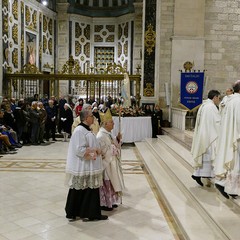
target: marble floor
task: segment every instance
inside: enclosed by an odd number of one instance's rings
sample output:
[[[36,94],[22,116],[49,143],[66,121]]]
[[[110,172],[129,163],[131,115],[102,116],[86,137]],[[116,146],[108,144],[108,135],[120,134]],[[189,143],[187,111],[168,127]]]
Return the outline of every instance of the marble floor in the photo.
[[[135,240],[139,239],[146,240],[166,240],[181,239],[181,235],[177,233],[177,229],[172,218],[164,207],[160,197],[154,190],[154,187],[149,176],[142,166],[142,162],[134,145],[128,144],[122,146],[122,163],[126,188],[124,193],[122,205],[113,211],[103,213],[109,216],[109,220],[105,221],[87,222],[78,221],[70,222],[66,219],[64,209],[68,190],[64,185],[64,176],[65,162],[68,146],[68,142],[62,142],[59,138],[59,141],[42,146],[24,146],[15,154],[1,156],[0,163],[0,240],[16,240],[20,239],[29,240],[65,240],[72,239],[91,240],[95,239],[108,240],[112,239],[117,240]]]

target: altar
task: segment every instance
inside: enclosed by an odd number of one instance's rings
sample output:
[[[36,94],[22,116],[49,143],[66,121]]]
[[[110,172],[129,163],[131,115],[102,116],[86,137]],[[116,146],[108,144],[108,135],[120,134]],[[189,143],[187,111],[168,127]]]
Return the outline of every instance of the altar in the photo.
[[[122,139],[123,143],[130,143],[135,142],[142,141],[146,138],[151,138],[152,136],[152,128],[151,117],[145,116],[147,117],[121,117],[121,127]],[[119,131],[119,117],[115,117],[113,116],[114,125],[114,129],[112,131],[113,135],[117,135]]]

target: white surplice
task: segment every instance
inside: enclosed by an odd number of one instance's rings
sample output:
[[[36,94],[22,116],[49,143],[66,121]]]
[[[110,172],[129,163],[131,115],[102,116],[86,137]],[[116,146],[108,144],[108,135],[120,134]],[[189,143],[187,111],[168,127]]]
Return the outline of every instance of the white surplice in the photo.
[[[206,99],[203,103],[199,109],[198,112],[195,127],[192,146],[191,152],[194,160],[193,165],[195,171],[192,175],[203,177],[213,177],[213,162],[215,159],[217,142],[219,134],[219,129],[221,117],[218,109],[214,103],[211,99]]]
[[[85,155],[87,148],[99,148],[99,145],[95,135],[88,129],[86,127],[79,125],[74,131],[71,137],[69,145],[68,150],[66,165],[66,177],[65,184],[71,188],[78,189],[76,190],[89,188],[93,189],[98,188],[103,185],[102,171],[103,173],[102,159],[100,155],[97,155],[95,160],[86,160]]]
[[[240,181],[239,183],[240,175],[240,93],[235,93],[229,97],[226,103],[222,113],[222,117],[220,129],[221,129],[217,151],[216,161],[214,170],[215,174],[218,179],[222,179],[227,185],[227,189],[225,186],[225,192],[232,194],[236,194],[240,195]]]

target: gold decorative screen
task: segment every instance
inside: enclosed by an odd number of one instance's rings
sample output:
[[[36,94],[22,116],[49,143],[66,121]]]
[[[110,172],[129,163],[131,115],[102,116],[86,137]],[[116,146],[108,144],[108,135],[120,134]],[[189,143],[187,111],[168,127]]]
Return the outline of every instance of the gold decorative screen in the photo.
[[[114,63],[114,47],[95,47],[94,50],[94,62],[95,68],[96,68],[98,73],[105,72],[103,71],[107,69],[107,66]]]

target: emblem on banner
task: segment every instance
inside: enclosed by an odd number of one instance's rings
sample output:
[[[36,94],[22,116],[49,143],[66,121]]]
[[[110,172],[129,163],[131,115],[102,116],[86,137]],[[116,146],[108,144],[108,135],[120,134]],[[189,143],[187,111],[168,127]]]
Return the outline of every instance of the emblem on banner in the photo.
[[[193,81],[189,81],[186,85],[186,91],[190,94],[195,94],[198,90],[198,84],[197,83]]]

